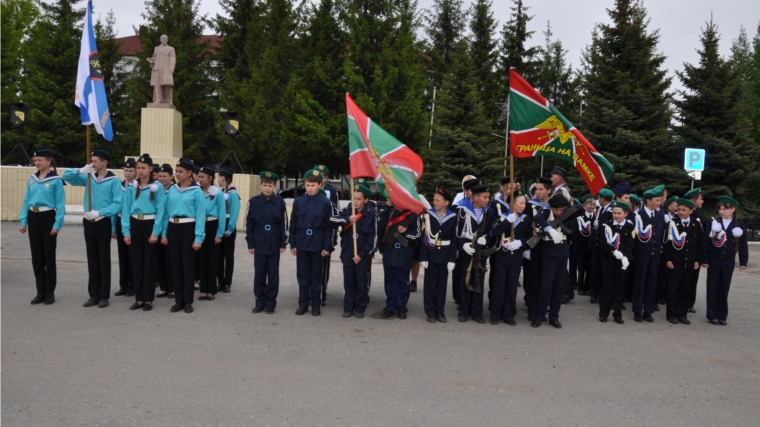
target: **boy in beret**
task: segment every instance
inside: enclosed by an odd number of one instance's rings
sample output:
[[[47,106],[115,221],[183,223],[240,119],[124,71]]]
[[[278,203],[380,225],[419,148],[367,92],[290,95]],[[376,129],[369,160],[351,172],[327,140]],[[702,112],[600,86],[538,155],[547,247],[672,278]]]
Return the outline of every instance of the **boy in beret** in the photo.
[[[602,281],[602,261],[603,249],[601,245],[602,232],[601,225],[609,221],[612,217],[611,208],[611,204],[615,194],[610,190],[604,187],[598,194],[599,207],[596,213],[591,235],[589,241],[589,245],[592,254],[591,267],[591,276],[590,299],[591,303],[598,303],[599,288]]]
[[[701,226],[705,234],[709,233],[710,226],[707,222],[702,208],[704,201],[701,188],[697,187],[685,193],[684,198],[689,200],[693,203],[694,207],[692,215],[693,219]],[[688,313],[696,313],[694,306],[696,302],[696,298],[699,276],[699,270],[697,269],[692,276],[692,281],[689,289],[688,308]]]
[[[524,300],[528,310],[528,320],[532,321],[536,311],[536,303],[541,282],[542,268],[542,264],[544,241],[540,240],[533,248],[527,248],[523,253],[523,271],[524,277],[523,282],[524,296]],[[551,179],[544,177],[538,177],[533,187],[533,199],[528,201],[525,213],[528,217],[531,223],[531,237],[536,235],[541,229],[536,222],[536,217],[545,210],[551,209],[548,203],[549,198],[552,194],[552,183]]]
[[[657,311],[657,300],[656,296],[663,237],[666,222],[659,208],[663,191],[659,186],[643,192],[644,204],[635,214],[634,223],[635,228],[634,267],[632,298],[633,304],[632,309],[635,321],[640,322],[644,321],[653,322],[652,312]]]
[[[584,209],[583,213],[580,215],[571,223],[573,247],[575,248],[575,252],[577,267],[578,294],[584,296],[589,295],[590,284],[591,258],[591,251],[589,247],[589,241],[593,227],[596,206],[594,197],[590,194],[587,194],[580,199]]]
[[[548,201],[550,209],[546,209],[536,216],[535,222],[545,233],[542,257],[542,265],[541,280],[535,310],[535,314],[531,327],[540,327],[546,312],[546,307],[550,306],[548,323],[558,329],[562,326],[558,319],[562,298],[563,290],[567,273],[567,263],[569,255],[569,249],[567,238],[558,226],[554,227],[548,224],[562,214],[570,202],[560,193],[555,193]]]
[[[420,256],[421,265],[426,271],[424,277],[424,307],[428,322],[433,323],[437,321],[443,323],[447,322],[444,311],[448,276],[454,269],[456,261],[456,231],[457,225],[456,214],[448,208],[453,199],[452,195],[445,189],[437,187],[433,199],[433,207],[424,214],[425,220],[424,235],[421,244],[422,248]]]
[[[622,316],[623,296],[623,290],[628,277],[627,271],[630,265],[633,254],[634,243],[632,233],[634,226],[626,219],[630,208],[626,203],[615,200],[612,204],[612,219],[603,224],[603,236],[602,246],[604,250],[602,270],[603,283],[600,295],[600,303],[599,320],[606,323],[612,307],[614,321],[619,324],[623,324]]]
[[[472,193],[473,200],[471,204],[461,204],[458,209],[458,225],[457,230],[458,246],[460,250],[460,300],[458,321],[466,322],[470,317],[478,323],[486,323],[483,314],[483,293],[485,281],[485,270],[487,255],[483,253],[479,259],[472,259],[476,249],[471,247],[472,243],[483,223],[483,235],[478,238],[477,243],[482,246],[487,245],[487,234],[491,227],[486,227],[487,213],[490,200],[490,194],[488,190],[488,186],[479,184],[469,187]],[[483,268],[478,277],[480,284],[475,284],[475,270],[479,263]],[[467,287],[468,282],[472,288],[479,286],[481,291],[476,292]]]
[[[125,243],[122,231],[122,215],[120,211],[115,218],[115,229],[117,244],[117,249],[119,268],[119,283],[120,289],[113,296],[134,296],[134,288],[132,270],[130,260],[130,253],[129,246]],[[131,186],[136,177],[136,160],[130,156],[125,162],[123,168],[124,180],[121,181],[122,191],[126,196],[127,187]]]
[[[327,166],[320,164],[316,164],[313,169],[319,171],[322,175],[322,181],[320,184],[320,188],[324,191],[323,195],[329,199],[333,207],[333,215],[336,215],[339,211],[339,194],[337,189],[333,186],[329,184],[329,169]],[[332,249],[329,255],[323,258],[323,265],[322,269],[323,275],[323,282],[321,294],[321,306],[325,305],[327,296],[326,291],[328,284]],[[333,230],[332,235],[332,248],[334,248],[337,244],[337,231]]]

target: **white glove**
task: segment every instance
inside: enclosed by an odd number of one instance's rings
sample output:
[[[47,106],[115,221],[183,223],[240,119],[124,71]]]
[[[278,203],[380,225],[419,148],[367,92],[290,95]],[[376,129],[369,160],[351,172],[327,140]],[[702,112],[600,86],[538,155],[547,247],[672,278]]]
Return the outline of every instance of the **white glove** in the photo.
[[[523,258],[530,261],[531,259],[531,252],[529,248],[528,250],[524,251],[523,254]]]
[[[621,260],[625,257],[624,256],[619,250],[615,250],[613,253],[613,255],[616,259]]]
[[[622,269],[625,270],[628,268],[629,264],[630,264],[628,259],[625,257],[624,257],[621,259],[622,263]]]
[[[212,196],[216,196],[217,195],[219,191],[218,187],[211,185],[208,189],[208,195]]]
[[[463,245],[463,249],[467,254],[472,255],[475,253],[475,250],[472,248],[470,243],[466,243]]]
[[[88,164],[83,167],[79,169],[78,173],[81,174],[89,174],[93,172],[94,171],[92,165],[90,164]]]
[[[511,222],[513,225],[517,218],[517,215],[514,213],[512,213],[507,216],[507,220],[510,224]]]
[[[134,189],[138,188],[138,182],[136,179],[132,181],[129,185],[131,185]]]
[[[520,249],[522,246],[522,242],[519,240],[515,240],[508,243],[507,248],[510,251],[514,251]]]
[[[560,233],[556,230],[552,228],[552,229],[547,230],[549,235],[552,239],[555,244],[560,244],[562,241],[562,237]]]
[[[447,270],[452,272],[455,267],[455,263],[451,262],[450,262],[448,263],[447,264]]]
[[[226,202],[229,198],[229,194],[228,193],[224,193],[224,198]]]
[[[481,236],[481,237],[477,239],[477,243],[480,245],[486,245],[487,241],[485,236]]]
[[[150,191],[154,193],[157,192],[159,187],[158,186],[156,183],[152,183],[150,186]]]
[[[428,261],[420,261],[420,265],[423,269],[427,269],[428,267]]]
[[[94,219],[100,216],[99,212],[94,210],[86,212],[84,214],[85,219],[90,220]]]
[[[712,225],[712,231],[715,233],[722,231],[722,227],[721,226],[717,221],[713,220]]]
[[[736,227],[732,229],[732,232],[733,236],[737,238],[742,236],[743,234],[743,230],[741,229],[742,228]]]

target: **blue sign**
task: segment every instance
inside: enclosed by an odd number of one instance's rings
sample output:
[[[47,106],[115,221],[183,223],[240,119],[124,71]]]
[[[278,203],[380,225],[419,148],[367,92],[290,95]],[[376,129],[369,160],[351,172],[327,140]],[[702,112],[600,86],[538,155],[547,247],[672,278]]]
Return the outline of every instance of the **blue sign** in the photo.
[[[687,171],[704,171],[705,159],[705,149],[696,149],[688,148],[685,150],[684,169]]]

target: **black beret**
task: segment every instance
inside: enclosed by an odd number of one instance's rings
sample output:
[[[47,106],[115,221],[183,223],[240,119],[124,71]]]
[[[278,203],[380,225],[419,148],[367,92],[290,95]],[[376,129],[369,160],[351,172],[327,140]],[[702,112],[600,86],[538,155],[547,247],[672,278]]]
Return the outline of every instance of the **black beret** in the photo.
[[[437,187],[435,191],[436,193],[441,195],[444,199],[450,201],[448,202],[453,202],[453,198],[450,192],[449,192],[445,189],[441,187]]]
[[[470,189],[471,190],[473,195],[476,195],[481,193],[488,192],[489,190],[487,185],[474,185],[476,186],[471,186]]]
[[[464,189],[467,190],[471,190],[472,188],[481,184],[481,181],[478,179],[473,179],[466,181],[463,186]]]
[[[155,162],[152,166],[152,173],[158,173],[160,170],[160,166],[156,163]]]
[[[192,162],[191,160],[185,158],[181,158],[176,165],[178,167],[182,167],[182,168],[192,172],[195,172],[195,167]]]
[[[203,173],[209,176],[214,177],[216,173],[216,169],[212,166],[208,165],[204,165],[199,169],[199,173]]]
[[[567,198],[563,195],[559,193],[558,193],[553,196],[549,198],[549,204],[551,208],[567,207],[569,202],[568,202]]]
[[[54,157],[54,155],[52,149],[48,147],[40,147],[36,149],[35,149],[32,157],[50,157],[50,158]]]
[[[536,181],[538,183],[544,184],[550,187],[552,186],[552,182],[550,178],[542,177],[538,177]]]
[[[98,157],[104,160],[109,161],[113,158],[111,154],[107,149],[103,148],[97,148],[92,151],[91,155],[94,156]]]
[[[170,173],[168,174],[173,174],[173,168],[168,164],[164,164],[160,166],[159,171],[159,172]]]
[[[222,166],[221,168],[220,166],[218,173],[219,175],[224,177],[227,179],[231,179],[234,173],[234,171],[230,168],[226,166]]]
[[[153,165],[153,163],[152,159],[149,154],[145,153],[139,157],[138,162],[144,163],[146,164]]]

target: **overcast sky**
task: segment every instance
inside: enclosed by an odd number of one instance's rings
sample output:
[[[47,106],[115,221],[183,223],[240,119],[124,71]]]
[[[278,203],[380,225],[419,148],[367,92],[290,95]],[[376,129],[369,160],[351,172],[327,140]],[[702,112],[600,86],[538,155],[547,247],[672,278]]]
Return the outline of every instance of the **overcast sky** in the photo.
[[[681,69],[684,62],[695,63],[699,60],[696,51],[699,46],[699,34],[712,14],[721,36],[721,54],[728,56],[732,40],[738,37],[740,26],[744,26],[750,38],[755,36],[760,20],[760,6],[757,0],[645,0],[644,4],[651,20],[650,29],[659,29],[661,38],[658,49],[667,56],[665,67],[672,73],[674,69]],[[525,4],[530,7],[529,14],[535,15],[529,26],[529,30],[535,31],[531,45],[544,45],[543,33],[547,21],[551,21],[555,39],[559,38],[568,51],[568,61],[577,68],[582,49],[590,43],[592,30],[597,23],[610,21],[605,9],[614,7],[614,0],[584,0],[572,2],[564,0],[526,0]],[[119,36],[134,35],[132,27],[142,23],[141,13],[144,6],[142,1],[130,0],[93,0],[96,19],[99,15],[104,19],[108,10],[113,8],[116,18],[116,26]],[[509,18],[511,0],[493,0],[494,17],[499,23],[499,29]],[[212,16],[222,12],[217,0],[202,0],[200,12]],[[428,8],[433,4],[433,0],[418,0],[420,9]],[[681,86],[675,78],[674,85]],[[468,7],[471,1],[465,0]]]

